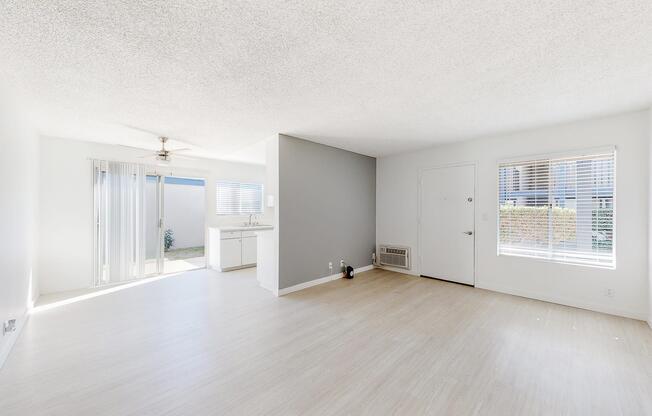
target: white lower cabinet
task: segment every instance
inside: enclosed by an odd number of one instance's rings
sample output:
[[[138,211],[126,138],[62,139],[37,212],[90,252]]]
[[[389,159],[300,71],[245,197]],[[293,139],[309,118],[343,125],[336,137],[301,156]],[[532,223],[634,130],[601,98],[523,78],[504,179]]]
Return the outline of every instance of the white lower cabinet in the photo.
[[[240,238],[234,239],[227,239],[221,240],[220,249],[220,268],[224,269],[242,266],[242,241]]]
[[[242,265],[256,264],[257,260],[257,236],[252,236],[250,237],[243,237],[241,241],[242,241]]]
[[[250,231],[226,231],[215,228],[211,228],[209,232],[210,238],[210,244],[209,263],[211,268],[222,271],[246,267],[251,267],[256,265],[257,261],[257,238],[255,233]]]

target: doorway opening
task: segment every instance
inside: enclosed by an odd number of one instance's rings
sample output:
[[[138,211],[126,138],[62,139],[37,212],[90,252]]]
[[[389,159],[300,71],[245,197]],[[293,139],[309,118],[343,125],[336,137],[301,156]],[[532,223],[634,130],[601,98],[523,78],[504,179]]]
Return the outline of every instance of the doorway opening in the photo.
[[[172,176],[147,175],[146,182],[145,198],[146,214],[146,276],[173,273],[192,270],[206,267],[205,246],[205,179]]]
[[[206,267],[205,244],[205,179],[170,176],[166,176],[164,180],[164,189],[162,201],[163,221],[162,237],[163,251],[163,273],[172,273],[197,269]]]

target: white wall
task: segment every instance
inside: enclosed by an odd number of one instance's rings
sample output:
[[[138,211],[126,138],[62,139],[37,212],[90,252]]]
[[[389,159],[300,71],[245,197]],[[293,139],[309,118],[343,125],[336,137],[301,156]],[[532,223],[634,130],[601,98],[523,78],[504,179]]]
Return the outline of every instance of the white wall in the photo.
[[[257,267],[257,278],[261,286],[271,291],[278,296],[279,284],[279,237],[281,225],[279,218],[279,147],[280,135],[276,134],[268,138],[264,141],[266,150],[266,171],[265,194],[265,203],[266,209],[270,216],[271,223],[275,225],[274,229],[259,234],[257,241],[257,254],[259,261]],[[272,202],[273,207],[268,207],[269,202]],[[273,201],[267,201],[271,198]]]
[[[36,226],[36,209],[38,201],[37,183],[38,177],[38,141],[35,133],[18,121],[17,115],[9,113],[9,106],[0,102],[0,323],[0,368],[3,363],[20,330],[3,336],[1,330],[1,322],[11,319],[17,319],[19,328],[23,325],[28,308],[32,306],[37,294],[37,287],[35,262],[36,254],[35,234]]]
[[[91,158],[115,160],[142,163],[144,159],[138,159],[142,152],[124,147],[58,138],[45,137],[40,140],[40,190],[41,196],[40,211],[39,268],[44,271],[40,283],[41,294],[86,288],[92,284],[92,257],[93,235],[92,219],[93,211]],[[178,176],[206,178],[205,204],[206,212],[205,221],[206,227],[243,222],[246,217],[225,217],[216,215],[216,182],[221,179],[265,182],[265,166],[204,159],[192,161],[178,159],[170,167],[156,168],[161,172]]]
[[[619,115],[441,146],[417,152],[380,158],[377,163],[377,243],[403,244],[417,250],[417,181],[419,169],[454,163],[471,161],[477,163],[476,246],[476,286],[483,288],[625,316],[646,319],[648,315],[648,243],[647,239],[648,219],[649,172],[648,149],[650,116],[647,110]],[[496,256],[497,224],[497,161],[507,158],[557,152],[615,144],[617,148],[617,207],[616,220],[617,268],[613,270],[559,264],[518,257]],[[418,261],[413,261],[411,273],[419,274]],[[604,295],[607,288],[616,290],[613,299]]]

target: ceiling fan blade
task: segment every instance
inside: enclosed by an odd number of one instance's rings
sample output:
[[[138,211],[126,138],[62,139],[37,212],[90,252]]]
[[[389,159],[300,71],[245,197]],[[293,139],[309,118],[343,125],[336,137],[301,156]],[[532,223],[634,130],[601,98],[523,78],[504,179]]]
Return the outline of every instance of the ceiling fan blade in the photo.
[[[123,123],[116,123],[128,128],[134,130],[150,134],[157,137],[168,137],[171,141],[176,142],[182,143],[190,145],[194,147],[200,147],[194,143],[189,141],[176,138],[165,134],[161,134],[161,132],[158,132],[144,128],[143,128],[129,124]]]
[[[144,133],[154,136],[158,138],[165,137],[169,139],[167,144],[172,146],[175,144],[183,144],[191,146],[193,148],[167,149],[171,152],[181,152],[194,150],[195,151],[204,151],[205,149],[201,146],[191,141],[183,140],[163,134],[159,132],[129,124],[116,121],[111,122],[126,128]],[[153,150],[151,149],[138,149],[141,150]],[[124,147],[130,147],[129,145]]]
[[[174,154],[172,157],[175,158],[187,160],[191,160],[193,161],[198,160],[197,158],[189,157],[187,156]]]
[[[140,147],[131,146],[127,145],[123,145],[119,144],[118,146],[135,150],[151,152],[152,150],[153,149],[149,149]]]
[[[162,135],[157,132],[147,129],[135,126],[129,124],[121,123],[117,123],[119,124],[130,129],[135,130],[153,135],[158,137]]]

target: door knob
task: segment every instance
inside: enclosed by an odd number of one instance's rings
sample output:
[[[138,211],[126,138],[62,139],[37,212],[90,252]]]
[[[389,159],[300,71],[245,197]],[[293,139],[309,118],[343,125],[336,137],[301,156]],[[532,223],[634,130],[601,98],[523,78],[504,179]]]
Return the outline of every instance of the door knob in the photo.
[[[471,235],[474,233],[471,231],[464,231],[466,232],[462,232],[467,235]]]

